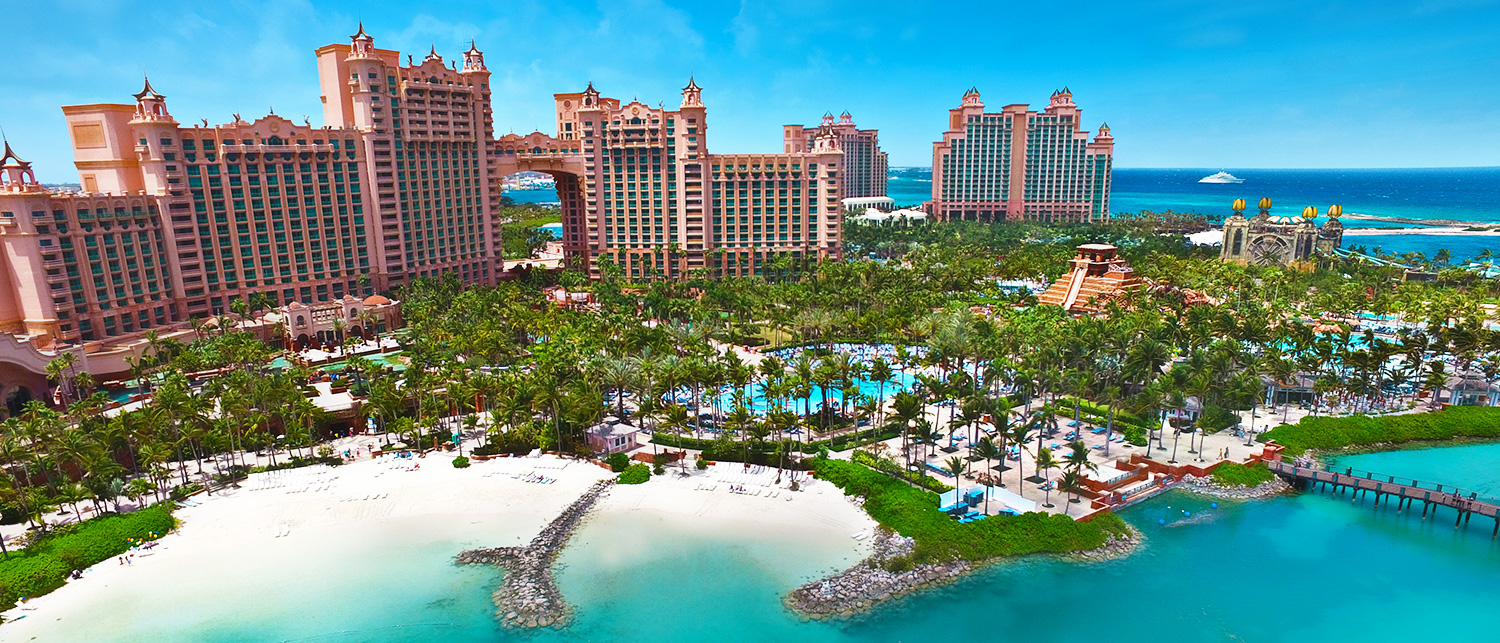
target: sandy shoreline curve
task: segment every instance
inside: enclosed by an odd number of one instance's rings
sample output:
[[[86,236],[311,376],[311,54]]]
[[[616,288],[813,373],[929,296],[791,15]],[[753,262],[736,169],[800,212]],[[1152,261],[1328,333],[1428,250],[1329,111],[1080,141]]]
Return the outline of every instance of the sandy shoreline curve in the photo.
[[[380,588],[348,587],[338,572],[389,549],[448,547],[441,565],[452,567],[453,556],[467,548],[526,545],[566,507],[596,483],[614,475],[593,462],[539,458],[498,458],[455,470],[451,456],[436,454],[417,459],[366,460],[320,471],[309,468],[282,472],[273,483],[257,475],[232,492],[193,498],[199,504],[179,509],[180,527],[148,556],[139,556],[127,567],[112,559],[85,572],[84,577],[7,613],[7,619],[25,618],[0,625],[0,641],[178,639],[238,613],[223,598],[243,594],[271,601],[272,610],[300,611],[293,597],[265,598],[280,587],[307,585],[302,591],[333,594]],[[799,542],[817,540],[824,548],[847,552],[848,561],[868,555],[868,545],[850,536],[873,531],[875,523],[830,483],[802,478],[802,491],[789,491],[787,477],[774,483],[774,470],[758,469],[754,476],[740,465],[715,465],[707,471],[669,472],[642,485],[619,485],[592,510],[622,527],[637,519],[664,522],[692,530],[709,524],[717,532]],[[336,627],[338,616],[305,627]],[[527,482],[527,474],[549,478],[551,483]],[[495,585],[482,589],[485,603]],[[804,580],[819,570],[805,570]],[[371,604],[371,618],[381,606]]]

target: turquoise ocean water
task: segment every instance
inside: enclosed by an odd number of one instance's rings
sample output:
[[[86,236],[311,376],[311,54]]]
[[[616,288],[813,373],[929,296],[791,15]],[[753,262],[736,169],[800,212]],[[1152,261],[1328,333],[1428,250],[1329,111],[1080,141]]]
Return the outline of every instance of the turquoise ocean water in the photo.
[[[323,562],[307,563],[305,582],[280,593],[238,597],[234,589],[208,590],[201,601],[102,614],[127,641],[132,632],[165,641],[356,641],[378,643],[429,641],[624,641],[657,640],[860,642],[959,640],[1113,641],[1132,642],[1245,640],[1494,641],[1493,628],[1484,622],[1500,598],[1500,549],[1483,520],[1457,531],[1447,510],[1430,520],[1313,493],[1262,501],[1229,502],[1173,491],[1122,513],[1148,536],[1142,550],[1123,560],[1085,566],[1037,557],[992,566],[953,585],[908,597],[854,622],[804,624],[780,607],[780,597],[793,586],[831,571],[829,545],[804,545],[792,535],[727,532],[708,524],[668,523],[641,513],[607,514],[587,522],[559,559],[558,586],[576,607],[576,621],[567,629],[521,635],[497,628],[488,598],[497,580],[495,572],[447,564],[455,550],[465,545],[432,534],[408,543],[393,533],[349,553],[333,542]],[[1338,463],[1389,474],[1440,480],[1481,490],[1500,487],[1499,444],[1350,456]],[[365,563],[351,567],[339,562],[352,555]],[[57,640],[78,640],[63,626]]]
[[[1342,205],[1347,213],[1414,219],[1444,219],[1489,224],[1500,223],[1500,204],[1492,196],[1500,184],[1500,167],[1478,168],[1346,170],[1265,170],[1224,168],[1246,182],[1239,184],[1199,184],[1197,180],[1220,169],[1114,169],[1110,211],[1115,212],[1163,211],[1192,212],[1221,216],[1230,215],[1229,204],[1237,197],[1253,204],[1264,196],[1274,200],[1273,213],[1299,214],[1304,206],[1314,205],[1324,214],[1332,203]],[[1422,252],[1429,256],[1446,247],[1457,258],[1469,258],[1487,248],[1500,253],[1500,237],[1453,235],[1379,235],[1345,237],[1344,246],[1361,245],[1393,253]],[[893,168],[887,191],[899,204],[918,204],[931,198],[930,168]],[[1347,227],[1415,227],[1410,224],[1360,221],[1347,217],[1344,222]]]
[[[1444,219],[1489,224],[1500,224],[1500,206],[1493,194],[1500,186],[1500,167],[1481,168],[1366,170],[1283,170],[1227,169],[1246,181],[1241,184],[1199,184],[1197,180],[1219,169],[1115,169],[1110,203],[1112,212],[1173,211],[1228,216],[1231,201],[1240,197],[1252,204],[1264,196],[1273,199],[1275,213],[1298,214],[1307,205],[1317,206],[1323,214],[1332,203],[1342,205],[1347,213],[1414,219]],[[1469,259],[1487,248],[1500,254],[1500,236],[1460,235],[1395,235],[1346,236],[1344,247],[1362,246],[1396,254],[1419,251],[1430,257],[1446,247],[1456,259]],[[930,168],[892,168],[888,181],[888,193],[900,206],[917,206],[932,197]],[[505,193],[521,202],[551,202],[557,199],[555,191],[524,191]],[[1346,217],[1346,227],[1421,227],[1412,224],[1362,221]]]

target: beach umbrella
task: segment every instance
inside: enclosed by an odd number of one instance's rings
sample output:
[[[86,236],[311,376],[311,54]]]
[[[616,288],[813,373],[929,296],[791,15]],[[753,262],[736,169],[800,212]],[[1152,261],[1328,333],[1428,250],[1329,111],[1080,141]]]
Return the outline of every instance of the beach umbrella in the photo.
[[[408,446],[403,442],[397,442],[392,445],[392,448],[399,449],[404,449]]]

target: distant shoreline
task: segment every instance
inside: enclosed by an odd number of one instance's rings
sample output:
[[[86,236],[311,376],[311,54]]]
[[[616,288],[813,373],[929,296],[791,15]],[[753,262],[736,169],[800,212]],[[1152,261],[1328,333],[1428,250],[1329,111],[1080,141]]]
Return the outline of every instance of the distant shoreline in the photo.
[[[1438,228],[1410,228],[1390,229],[1368,228],[1346,228],[1343,236],[1402,235],[1437,235],[1460,236],[1500,236],[1500,230],[1485,230],[1477,231],[1454,227],[1442,227]]]

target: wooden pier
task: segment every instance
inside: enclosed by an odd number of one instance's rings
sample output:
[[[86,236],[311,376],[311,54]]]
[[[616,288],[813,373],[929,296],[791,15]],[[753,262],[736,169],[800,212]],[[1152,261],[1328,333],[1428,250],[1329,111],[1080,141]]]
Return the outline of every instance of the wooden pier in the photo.
[[[1440,506],[1456,510],[1455,528],[1467,524],[1474,515],[1492,518],[1495,524],[1492,530],[1492,540],[1500,535],[1500,505],[1490,498],[1479,498],[1478,494],[1439,484],[1423,483],[1406,477],[1411,483],[1398,482],[1395,476],[1362,472],[1357,476],[1351,468],[1344,473],[1314,468],[1302,467],[1283,461],[1266,461],[1266,465],[1270,470],[1302,488],[1322,486],[1324,490],[1331,489],[1337,496],[1349,491],[1352,500],[1374,496],[1374,507],[1378,509],[1383,501],[1388,505],[1395,501],[1398,513],[1411,509],[1413,501],[1423,502],[1422,516],[1424,520],[1431,514],[1435,517]]]

